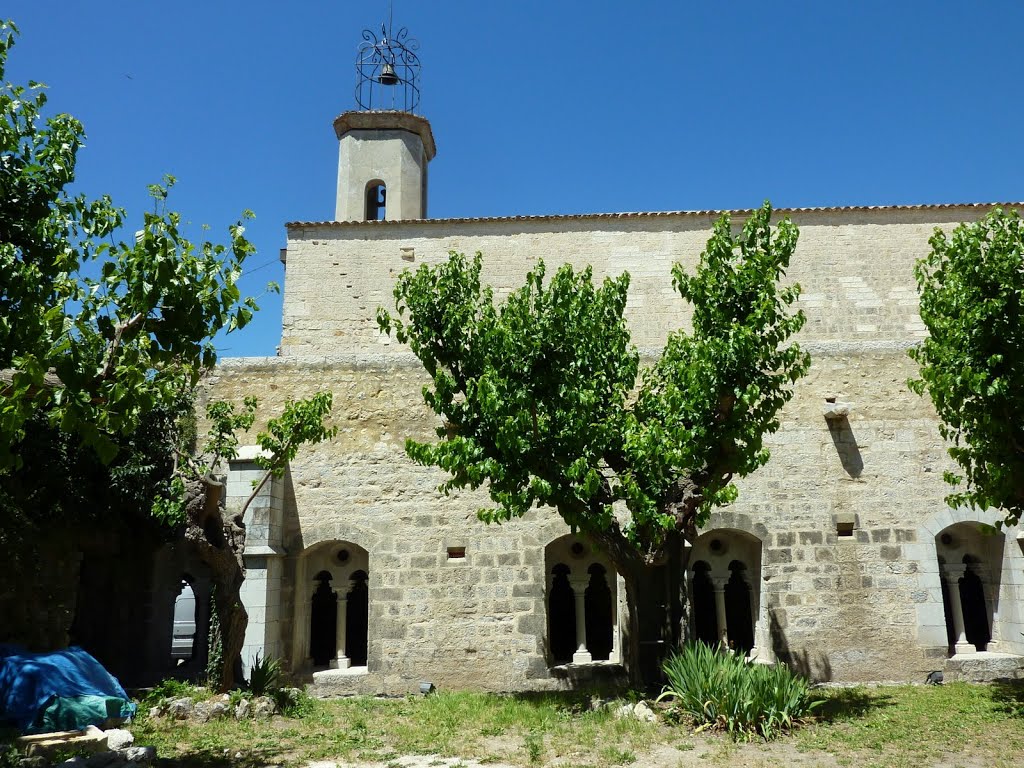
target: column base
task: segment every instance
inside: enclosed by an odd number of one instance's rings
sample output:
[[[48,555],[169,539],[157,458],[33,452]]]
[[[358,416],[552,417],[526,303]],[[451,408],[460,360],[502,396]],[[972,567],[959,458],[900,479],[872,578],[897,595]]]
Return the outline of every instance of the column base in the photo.
[[[330,661],[329,666],[332,669],[348,669],[351,665],[351,661],[348,657],[343,656],[334,658]]]
[[[573,654],[572,661],[573,664],[588,664],[593,662],[592,654],[588,651],[578,651]]]
[[[977,654],[977,649],[973,644],[965,642],[959,642],[954,645],[954,655],[962,655]]]

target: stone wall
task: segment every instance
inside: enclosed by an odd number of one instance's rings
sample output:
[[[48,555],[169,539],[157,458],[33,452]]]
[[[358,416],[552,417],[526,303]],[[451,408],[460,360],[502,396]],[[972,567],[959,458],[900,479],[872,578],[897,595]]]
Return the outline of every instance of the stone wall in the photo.
[[[482,494],[443,496],[436,491],[442,473],[412,465],[402,450],[405,437],[428,438],[433,421],[421,398],[422,374],[408,357],[392,359],[387,367],[362,367],[345,360],[299,358],[228,362],[213,385],[218,397],[239,398],[246,392],[264,396],[265,418],[280,407],[282,396],[305,396],[326,385],[335,393],[334,421],[342,427],[334,443],[305,449],[284,482],[284,572],[295,574],[301,554],[320,542],[351,542],[368,550],[371,595],[369,687],[405,691],[422,679],[503,690],[547,685],[544,546],[568,530],[552,513],[540,510],[513,524],[487,526],[475,519],[475,510],[488,502]],[[944,513],[942,470],[949,468],[928,403],[907,391],[904,382],[914,371],[901,346],[867,345],[854,355],[849,348],[814,344],[814,367],[783,416],[783,429],[768,441],[773,460],[756,474],[740,482],[740,500],[713,518],[711,527],[749,531],[762,542],[761,603],[775,654],[798,662],[818,678],[845,680],[918,679],[947,655],[933,535],[926,525]],[[1006,575],[1001,586],[1007,620],[1001,624],[1003,650],[1024,652],[1010,618],[1022,594],[1015,576]],[[823,394],[839,390],[853,404],[848,422],[831,428],[822,416]],[[302,665],[302,652],[293,646],[295,601],[284,587],[283,648],[294,665]],[[846,514],[856,520],[852,537],[838,537],[835,521]],[[1006,546],[1007,574],[1020,573],[1021,554]],[[465,560],[447,560],[451,546],[465,546]]]
[[[290,226],[282,358],[227,360],[209,382],[207,396],[237,400],[251,393],[261,397],[260,423],[279,412],[284,400],[330,388],[339,435],[332,443],[302,449],[281,488],[280,650],[295,671],[307,670],[307,552],[347,542],[366,550],[369,560],[369,658],[365,671],[344,677],[345,690],[410,691],[425,679],[441,686],[507,690],[553,687],[567,683],[546,654],[545,547],[568,530],[553,512],[540,509],[511,524],[485,527],[474,512],[488,502],[484,493],[439,495],[442,473],[413,465],[402,451],[406,437],[432,438],[436,417],[422,404],[423,373],[406,349],[379,336],[373,318],[401,269],[442,259],[449,249],[485,252],[486,277],[502,291],[518,283],[537,258],[593,265],[598,276],[628,269],[633,277],[628,315],[635,342],[650,354],[686,317],[683,303],[672,293],[669,267],[677,259],[692,267],[708,235],[712,217],[695,213],[644,217],[302,225]],[[782,429],[766,441],[773,454],[768,465],[740,483],[739,501],[712,517],[711,529],[744,531],[761,542],[756,635],[764,658],[783,658],[821,680],[921,679],[948,655],[935,537],[955,522],[983,517],[947,510],[942,472],[950,467],[929,402],[910,393],[905,383],[916,371],[905,351],[922,335],[911,268],[934,228],[981,215],[977,208],[949,209],[795,212],[802,238],[789,277],[802,283],[808,323],[800,338],[814,358],[812,368],[782,415]],[[1007,532],[992,594],[993,650],[1024,654],[1021,638],[1024,561],[1015,530]],[[827,397],[851,404],[848,418],[825,420]],[[451,547],[465,547],[465,558],[448,558]],[[849,536],[839,536],[837,523],[852,522]]]
[[[365,352],[387,353],[395,348],[379,335],[375,320],[377,306],[392,307],[393,280],[404,269],[443,260],[449,251],[485,254],[485,278],[500,294],[521,283],[526,272],[542,257],[553,269],[565,261],[577,267],[592,265],[598,277],[629,271],[632,279],[627,315],[635,344],[644,349],[660,348],[668,331],[687,321],[687,307],[672,290],[670,268],[676,260],[692,270],[707,241],[715,217],[707,214],[661,214],[625,218],[605,217],[303,224],[289,225],[282,344],[283,355]],[[849,211],[795,211],[789,215],[800,228],[800,240],[788,277],[803,287],[801,303],[809,318],[802,337],[807,340],[921,339],[925,330],[917,314],[916,290],[912,270],[914,261],[928,252],[927,242],[934,228],[976,218],[986,211],[975,206],[944,209],[869,209]],[[738,213],[733,224],[743,222]]]

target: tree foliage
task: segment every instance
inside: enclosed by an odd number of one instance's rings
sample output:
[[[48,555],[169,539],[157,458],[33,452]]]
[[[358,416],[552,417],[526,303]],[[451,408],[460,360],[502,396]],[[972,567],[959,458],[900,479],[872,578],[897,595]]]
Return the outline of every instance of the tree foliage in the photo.
[[[799,295],[799,286],[779,287],[799,236],[787,219],[771,230],[771,206],[765,203],[734,236],[729,216],[719,218],[694,274],[688,275],[678,263],[672,270],[673,286],[693,310],[692,328],[672,331],[659,358],[643,371],[624,319],[629,283],[628,273],[594,284],[591,270],[562,265],[548,282],[545,264],[539,261],[522,286],[500,304],[480,279],[484,259],[452,253],[447,262],[401,274],[394,290],[396,313],[378,310],[379,327],[409,345],[432,379],[424,391],[425,402],[443,419],[436,442],[406,441],[407,452],[416,462],[440,467],[451,475],[440,490],[486,487],[495,506],[478,513],[484,521],[499,522],[522,516],[535,505],[554,507],[569,525],[599,543],[624,577],[631,611],[627,665],[638,680],[640,632],[648,633],[644,641],[679,642],[682,610],[681,539],[693,539],[712,509],[737,498],[733,480],[753,472],[770,458],[763,438],[779,428],[778,412],[793,395],[792,385],[808,370],[810,357],[788,339],[804,325],[804,314],[789,309]],[[655,576],[661,565],[668,566],[669,580]]]
[[[1005,524],[1016,524],[1024,508],[1024,297],[1024,223],[1017,212],[997,209],[978,222],[958,226],[950,235],[937,229],[930,240],[931,252],[916,265],[921,317],[929,332],[928,339],[908,353],[920,366],[920,377],[908,383],[917,394],[928,394],[940,418],[940,433],[952,444],[948,451],[963,473],[945,473],[946,480],[958,489],[946,497],[950,506],[967,505],[981,509],[998,508],[1005,514]]]
[[[0,417],[0,471],[17,465],[26,421],[42,412],[53,426],[77,436],[107,462],[117,453],[119,437],[133,432],[145,414],[181,396],[216,359],[212,339],[219,331],[245,326],[257,306],[252,298],[242,298],[237,285],[243,262],[253,251],[240,222],[230,226],[228,244],[190,242],[183,233],[181,217],[164,206],[172,178],[163,186],[153,186],[154,210],[144,216],[142,229],[124,236],[124,212],[105,196],[93,201],[68,191],[75,177],[77,153],[85,139],[82,125],[67,113],[43,117],[47,94],[41,85],[20,86],[4,81],[0,91]],[[0,24],[0,81],[4,76],[7,56],[16,38],[13,24]]]
[[[227,403],[211,404],[208,414],[212,427],[199,458],[192,455],[195,434],[192,413],[196,383],[216,362],[213,337],[245,326],[258,306],[253,298],[242,297],[237,285],[244,261],[254,252],[240,221],[228,228],[228,244],[187,240],[180,215],[165,208],[173,178],[150,188],[155,208],[144,216],[142,229],[123,235],[124,213],[106,196],[93,200],[69,192],[84,134],[81,123],[65,113],[45,117],[46,93],[39,84],[15,85],[3,80],[8,54],[16,39],[14,24],[0,23],[0,270],[0,528],[0,548],[17,549],[17,543],[53,524],[84,523],[111,516],[128,527],[157,522],[181,534],[212,572],[224,645],[222,687],[231,688],[247,619],[239,594],[244,574],[245,511],[270,477],[282,473],[301,445],[331,438],[336,430],[323,425],[332,405],[329,392],[288,404],[258,437],[266,474],[243,505],[225,514],[212,470],[235,455],[239,432],[253,426],[257,402],[247,397],[240,411]],[[39,468],[63,470],[59,482],[40,483]]]
[[[693,306],[692,330],[674,330],[658,360],[638,377],[639,358],[623,318],[629,284],[628,273],[594,284],[591,270],[562,265],[548,283],[543,262],[530,272],[524,285],[498,305],[490,288],[481,285],[482,258],[451,254],[448,262],[401,274],[394,291],[397,314],[379,310],[378,324],[410,347],[433,379],[424,394],[427,403],[444,421],[436,442],[407,442],[408,455],[422,464],[439,466],[451,475],[441,490],[486,486],[497,507],[480,512],[483,520],[500,521],[521,516],[534,505],[554,506],[570,525],[598,538],[622,556],[630,550],[646,562],[656,561],[668,531],[692,536],[713,508],[735,498],[734,478],[749,474],[769,459],[762,437],[778,429],[777,411],[792,397],[791,385],[808,370],[809,360],[796,344],[784,344],[804,323],[803,313],[787,311],[799,294],[799,286],[778,287],[797,241],[797,228],[785,220],[772,232],[768,203],[750,217],[739,236],[734,236],[728,215],[719,219],[693,276],[676,264],[671,275],[678,293]],[[629,516],[621,521],[612,506],[624,502]]]

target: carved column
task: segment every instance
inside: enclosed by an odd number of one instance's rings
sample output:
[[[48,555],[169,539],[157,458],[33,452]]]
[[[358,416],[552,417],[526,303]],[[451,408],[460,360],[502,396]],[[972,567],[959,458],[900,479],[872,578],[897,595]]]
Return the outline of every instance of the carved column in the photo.
[[[711,578],[713,584],[718,635],[718,641],[721,646],[728,648],[728,641],[727,618],[725,600],[725,587],[729,580],[729,576],[715,576]]]
[[[952,619],[955,639],[954,654],[967,654],[976,653],[976,648],[966,641],[959,583],[965,572],[966,566],[961,564],[942,565],[942,577],[946,581],[950,604],[950,611]]]
[[[573,655],[573,664],[586,664],[592,662],[592,656],[587,647],[586,642],[585,592],[589,582],[587,578],[581,579],[572,579],[570,583],[573,589],[575,602],[577,651]]]
[[[622,663],[621,654],[620,639],[619,607],[617,598],[618,593],[618,586],[616,576],[614,570],[611,573],[612,584],[617,588],[611,590],[612,630],[612,648],[609,661],[617,663]]]
[[[345,669],[351,667],[351,660],[346,656],[347,633],[347,601],[348,593],[351,589],[352,582],[350,582],[349,590],[345,591],[339,586],[337,593],[336,634],[336,658],[331,660],[330,667],[334,669]]]

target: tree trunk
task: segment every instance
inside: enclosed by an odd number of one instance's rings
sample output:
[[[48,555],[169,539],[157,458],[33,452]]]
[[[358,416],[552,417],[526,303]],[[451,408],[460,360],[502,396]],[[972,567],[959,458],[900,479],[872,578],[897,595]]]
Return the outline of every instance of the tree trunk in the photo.
[[[658,690],[663,683],[662,664],[668,654],[678,648],[684,638],[685,586],[683,577],[682,546],[668,548],[664,562],[621,570],[625,582],[629,615],[627,632],[624,641],[626,670],[631,683],[653,692]]]
[[[624,665],[631,684],[652,691],[657,691],[664,682],[660,666],[669,653],[677,648],[683,640],[686,599],[683,554],[683,535],[674,531],[668,533],[656,559],[643,557],[634,546],[614,528],[595,536],[625,581],[628,615],[622,650]]]
[[[220,692],[228,692],[237,686],[236,671],[240,666],[241,655],[248,618],[240,597],[241,586],[244,580],[244,568],[242,553],[244,549],[245,531],[240,514],[226,519],[219,504],[223,486],[209,479],[187,482],[186,523],[185,540],[194,549],[201,561],[209,567],[215,590],[218,618],[221,626],[222,648],[222,667],[218,687]]]

